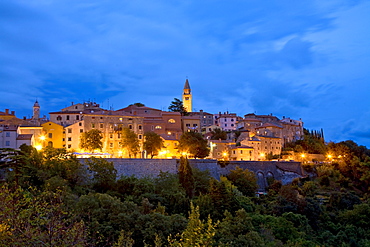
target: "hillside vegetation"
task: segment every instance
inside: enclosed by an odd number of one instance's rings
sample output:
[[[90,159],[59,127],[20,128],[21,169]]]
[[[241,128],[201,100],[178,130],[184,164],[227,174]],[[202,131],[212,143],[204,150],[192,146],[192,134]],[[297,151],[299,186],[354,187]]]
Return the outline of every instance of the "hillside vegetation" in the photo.
[[[257,188],[255,176],[252,172],[238,168],[219,181],[211,178],[209,174],[192,168],[186,159],[181,159],[179,174],[161,173],[157,178],[148,178],[122,177],[116,180],[116,171],[113,165],[105,160],[92,158],[87,164],[87,169],[79,163],[77,159],[63,150],[49,149],[39,152],[28,146],[23,146],[22,151],[2,150],[2,168],[7,171],[7,175],[0,188],[0,246],[370,246],[370,207],[369,198],[370,164],[369,150],[350,141],[339,143],[330,143],[325,146],[326,152],[331,151],[334,158],[329,163],[315,164],[305,164],[305,169],[310,176],[295,180],[289,185],[283,185],[278,181],[270,180],[267,194],[257,197],[254,192]]]

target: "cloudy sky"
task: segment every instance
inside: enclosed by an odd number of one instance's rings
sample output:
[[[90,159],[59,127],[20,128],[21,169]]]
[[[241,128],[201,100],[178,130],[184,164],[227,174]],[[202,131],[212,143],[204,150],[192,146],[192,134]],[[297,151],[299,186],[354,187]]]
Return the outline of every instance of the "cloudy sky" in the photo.
[[[187,76],[194,96],[193,108],[213,113],[229,111],[242,116],[247,113],[272,114],[280,118],[284,116],[303,120],[306,128],[318,130],[323,127],[327,142],[351,139],[362,145],[370,146],[370,1],[352,0],[304,0],[300,1],[282,0],[232,0],[228,1],[208,0],[163,1],[81,0],[0,0],[0,112],[9,107],[19,117],[32,115],[32,106],[37,98],[41,106],[41,114],[56,111],[71,104],[90,100],[99,103],[105,108],[118,109],[139,101],[150,107],[166,110],[174,97],[179,99]]]

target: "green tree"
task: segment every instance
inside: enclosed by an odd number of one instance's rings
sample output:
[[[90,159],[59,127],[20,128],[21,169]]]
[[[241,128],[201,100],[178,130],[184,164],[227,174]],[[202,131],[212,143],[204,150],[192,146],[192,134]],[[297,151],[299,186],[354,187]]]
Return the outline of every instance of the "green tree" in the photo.
[[[231,170],[227,177],[238,189],[240,191],[246,196],[254,196],[257,189],[258,188],[257,183],[256,175],[253,172],[246,169],[244,170],[237,166],[235,170]]]
[[[199,207],[194,207],[193,203],[189,206],[191,207],[191,211],[189,215],[189,219],[188,224],[185,230],[181,235],[181,237],[179,240],[169,237],[170,246],[178,246],[189,247],[200,246],[204,247],[209,246],[213,246],[215,233],[216,233],[216,227],[218,223],[213,223],[209,215],[206,223],[200,219]]]
[[[121,141],[121,145],[127,152],[130,159],[133,155],[135,158],[140,149],[139,140],[137,136],[134,131],[133,131],[128,128],[123,128],[122,130]]]
[[[185,190],[188,197],[191,198],[193,197],[194,193],[194,181],[193,172],[191,167],[187,158],[181,157],[180,161],[179,172],[178,170],[179,177],[179,181],[182,186]]]
[[[105,192],[111,189],[113,189],[113,185],[114,187],[116,181],[117,171],[114,167],[113,162],[110,162],[105,159],[92,157],[86,161],[86,165],[88,166],[88,170],[93,174],[93,178],[92,182],[93,186],[93,189],[98,192]]]
[[[143,146],[145,151],[146,150],[148,154],[149,156],[150,154],[151,158],[152,158],[157,155],[158,155],[159,150],[163,147],[163,139],[156,133],[151,131],[144,134],[144,138],[145,140]]]
[[[103,138],[102,133],[100,130],[95,129],[91,129],[90,131],[82,133],[81,138],[80,136],[80,141],[79,145],[81,149],[84,149],[90,151],[88,152],[92,152],[97,149],[102,150],[103,146],[102,139]]]
[[[174,100],[173,100],[168,108],[169,111],[176,112],[180,112],[183,116],[187,115],[187,112],[184,106],[183,107],[183,102],[179,99],[178,98],[174,98]]]
[[[180,152],[184,152],[188,153],[195,158],[204,158],[208,156],[210,151],[208,147],[207,146],[207,141],[203,138],[202,134],[192,131],[183,133],[180,139],[178,148]]]
[[[141,107],[146,106],[142,103],[138,102],[139,103],[130,104],[129,106],[135,105],[133,106]]]
[[[219,128],[217,128],[212,131],[211,132],[212,136],[211,139],[214,140],[226,140],[227,138],[227,133],[221,129]]]

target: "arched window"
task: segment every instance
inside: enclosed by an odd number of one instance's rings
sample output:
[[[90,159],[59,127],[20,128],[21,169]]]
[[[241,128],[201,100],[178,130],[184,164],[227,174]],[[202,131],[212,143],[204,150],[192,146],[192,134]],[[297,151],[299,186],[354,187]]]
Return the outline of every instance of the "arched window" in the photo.
[[[61,121],[62,119],[61,115],[60,117],[59,115],[57,118],[57,121]]]
[[[159,125],[158,125],[154,128],[157,129],[161,129],[163,128]]]
[[[168,122],[172,124],[174,124],[176,121],[173,119],[169,119]]]

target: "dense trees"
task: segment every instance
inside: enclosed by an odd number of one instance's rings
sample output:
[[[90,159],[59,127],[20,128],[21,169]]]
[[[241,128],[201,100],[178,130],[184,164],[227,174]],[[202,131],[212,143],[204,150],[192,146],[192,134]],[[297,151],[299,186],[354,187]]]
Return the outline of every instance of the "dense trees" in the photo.
[[[163,139],[157,134],[155,132],[149,131],[144,134],[144,143],[143,147],[145,151],[146,149],[147,154],[152,158],[155,156],[156,156],[163,146]]]
[[[329,144],[332,151],[346,152],[346,156],[335,160],[331,163],[310,165],[309,176],[294,180],[292,184],[285,185],[277,181],[271,181],[266,195],[255,196],[254,192],[256,187],[255,178],[251,172],[238,168],[231,170],[229,175],[218,180],[211,178],[208,173],[191,167],[185,158],[181,162],[178,174],[163,173],[154,178],[121,177],[116,179],[116,171],[112,164],[103,159],[91,159],[82,164],[71,154],[63,150],[49,148],[42,152],[29,148],[23,148],[22,152],[3,151],[2,156],[7,158],[2,164],[7,171],[6,180],[0,186],[0,246],[183,246],[355,246],[370,246],[370,227],[369,223],[370,211],[368,178],[370,173],[368,150],[351,142],[344,142],[339,144]],[[18,166],[18,173],[14,170]],[[14,182],[18,179],[18,185]]]
[[[182,134],[181,138],[180,136],[179,144],[178,148],[180,152],[184,152],[190,154],[191,157],[198,158],[204,158],[208,156],[210,151],[208,147],[207,146],[207,141],[203,138],[202,134],[193,131],[189,131]]]
[[[91,129],[90,131],[82,133],[80,137],[80,141],[79,145],[81,149],[84,149],[90,151],[88,152],[92,152],[95,150],[102,150],[103,146],[102,139],[103,138],[102,133],[100,130],[95,129]]]

